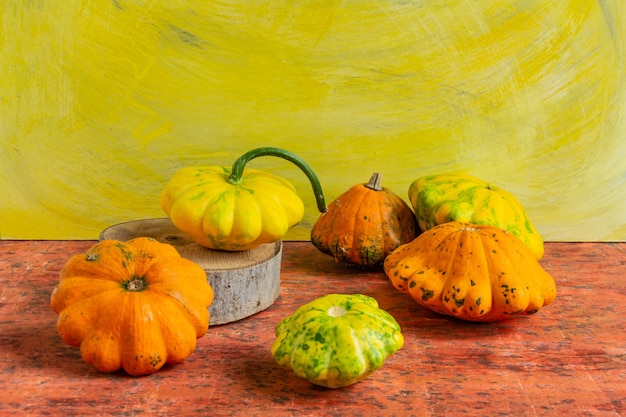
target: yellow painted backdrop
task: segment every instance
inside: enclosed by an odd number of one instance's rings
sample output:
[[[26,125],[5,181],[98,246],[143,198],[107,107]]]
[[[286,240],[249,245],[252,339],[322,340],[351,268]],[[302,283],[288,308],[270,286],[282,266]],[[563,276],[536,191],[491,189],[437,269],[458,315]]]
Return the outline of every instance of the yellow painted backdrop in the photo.
[[[557,0],[418,1],[320,0],[287,1],[125,0],[3,0],[1,9],[0,59],[0,188],[0,239],[96,238],[103,228],[126,220],[164,216],[159,206],[159,192],[174,171],[185,165],[228,165],[240,154],[256,146],[280,146],[300,154],[314,167],[323,183],[329,201],[354,184],[366,181],[374,170],[382,172],[384,184],[406,199],[408,185],[420,175],[461,170],[510,189],[522,202],[546,240],[626,240],[626,12],[623,1]],[[293,180],[305,202],[307,212],[303,223],[289,237],[308,239],[308,229],[318,216],[306,177],[282,159],[271,158],[252,162],[255,168],[267,169]]]

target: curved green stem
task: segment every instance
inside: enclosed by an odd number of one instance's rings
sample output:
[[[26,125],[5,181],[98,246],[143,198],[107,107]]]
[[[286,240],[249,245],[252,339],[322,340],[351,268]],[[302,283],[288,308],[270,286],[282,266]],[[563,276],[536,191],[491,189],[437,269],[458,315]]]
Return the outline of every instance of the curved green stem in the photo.
[[[273,156],[282,158],[291,162],[300,168],[305,174],[311,183],[319,212],[327,212],[327,208],[322,188],[318,178],[312,169],[303,159],[289,151],[280,148],[272,147],[261,147],[250,150],[241,156],[233,163],[230,177],[228,178],[228,182],[232,184],[237,184],[241,182],[242,177],[245,166],[252,159],[262,156]]]

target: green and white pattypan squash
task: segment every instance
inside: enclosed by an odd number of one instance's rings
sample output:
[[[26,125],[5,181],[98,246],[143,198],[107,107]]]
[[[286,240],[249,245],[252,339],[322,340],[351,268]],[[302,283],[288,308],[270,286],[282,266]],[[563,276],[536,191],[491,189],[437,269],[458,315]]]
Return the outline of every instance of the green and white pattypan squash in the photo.
[[[378,302],[374,298],[359,294],[328,294],[299,307],[293,314],[280,321],[276,328],[276,338],[271,349],[272,354],[279,365],[292,369],[297,376],[306,379],[314,384],[330,388],[341,388],[358,382],[366,378],[381,367],[386,359],[402,347],[405,341],[399,324],[388,312],[379,308]]]

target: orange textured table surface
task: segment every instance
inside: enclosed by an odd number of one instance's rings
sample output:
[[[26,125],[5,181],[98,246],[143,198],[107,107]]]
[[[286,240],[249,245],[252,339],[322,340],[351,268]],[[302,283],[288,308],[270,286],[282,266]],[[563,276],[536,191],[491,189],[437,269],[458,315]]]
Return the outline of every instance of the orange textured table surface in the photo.
[[[85,252],[94,241],[0,241],[0,415],[128,416],[132,415],[283,416],[344,416],[348,415],[431,416],[479,415],[484,416],[626,416],[626,243],[547,243],[542,265],[555,278],[560,292],[555,302],[534,315],[491,324],[477,324],[459,321],[424,310],[408,297],[393,288],[382,271],[367,272],[337,264],[307,242],[285,242],[283,252],[280,296],[272,307],[242,321],[213,327],[198,342],[197,350],[183,364],[167,367],[148,377],[129,377],[122,373],[102,374],[82,361],[78,349],[65,345],[55,330],[56,316],[48,304],[62,266],[72,254]],[[402,326],[406,345],[365,381],[342,389],[330,390],[312,385],[276,365],[270,351],[277,322],[301,305],[326,293],[362,293],[374,297]]]

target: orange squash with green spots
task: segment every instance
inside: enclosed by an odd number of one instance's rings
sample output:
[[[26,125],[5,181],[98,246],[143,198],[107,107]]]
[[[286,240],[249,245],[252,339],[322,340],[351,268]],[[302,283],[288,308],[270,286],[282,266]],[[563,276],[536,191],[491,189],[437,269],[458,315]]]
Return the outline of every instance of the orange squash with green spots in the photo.
[[[395,288],[410,295],[418,304],[433,311],[465,320],[488,322],[502,320],[513,316],[532,314],[555,300],[557,291],[554,279],[543,269],[530,249],[521,240],[511,233],[497,227],[457,222],[448,222],[430,229],[411,242],[397,248],[384,261],[384,271]]]
[[[213,299],[213,291],[207,280],[205,271],[197,264],[180,256],[173,246],[148,238],[137,238],[126,242],[114,240],[104,240],[91,247],[86,253],[73,256],[65,265],[60,274],[60,282],[51,294],[51,307],[58,314],[57,329],[64,342],[72,346],[79,346],[82,358],[102,372],[112,372],[122,368],[131,376],[156,373],[165,363],[174,364],[183,361],[195,350],[196,340],[207,332],[210,319],[208,309]]]
[[[369,182],[355,185],[330,203],[327,211],[320,216],[312,229],[311,240],[318,250],[333,257],[338,262],[366,267],[381,265],[388,254],[397,247],[414,239],[418,234],[418,228],[415,216],[408,204],[389,189],[381,185],[381,175],[374,172]]]

